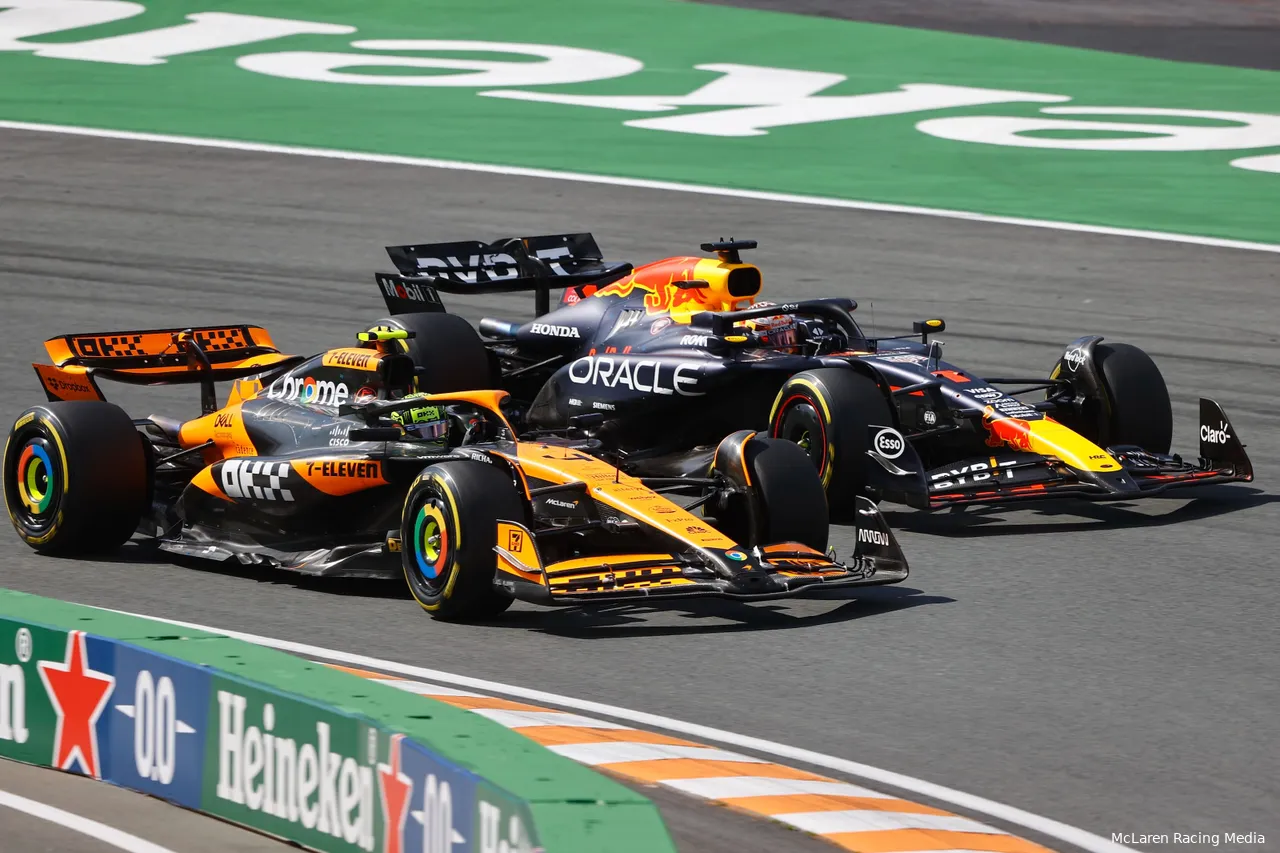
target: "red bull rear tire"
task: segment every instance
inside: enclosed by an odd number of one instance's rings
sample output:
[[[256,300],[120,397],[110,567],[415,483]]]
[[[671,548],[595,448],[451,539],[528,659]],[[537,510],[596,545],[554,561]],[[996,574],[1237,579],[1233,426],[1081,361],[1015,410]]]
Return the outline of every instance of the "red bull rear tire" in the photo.
[[[418,390],[436,394],[487,389],[496,386],[489,354],[476,330],[463,317],[442,313],[418,313],[377,320],[374,326],[387,326],[413,332],[415,336],[400,343],[419,369]]]

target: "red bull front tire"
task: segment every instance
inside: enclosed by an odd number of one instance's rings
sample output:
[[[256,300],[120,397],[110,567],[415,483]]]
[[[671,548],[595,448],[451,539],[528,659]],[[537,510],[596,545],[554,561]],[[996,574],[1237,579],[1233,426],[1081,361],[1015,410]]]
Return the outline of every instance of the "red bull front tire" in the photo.
[[[817,470],[825,490],[832,520],[844,520],[854,516],[857,496],[868,496],[868,451],[870,447],[869,424],[894,424],[888,400],[875,380],[854,370],[838,368],[822,368],[795,374],[783,385],[772,407],[769,436],[797,443],[804,449]]]

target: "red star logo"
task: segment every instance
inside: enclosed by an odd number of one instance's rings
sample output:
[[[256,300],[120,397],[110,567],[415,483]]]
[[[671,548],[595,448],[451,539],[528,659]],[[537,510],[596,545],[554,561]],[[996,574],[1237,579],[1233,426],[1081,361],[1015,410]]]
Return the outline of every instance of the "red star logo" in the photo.
[[[70,769],[77,760],[85,775],[100,779],[101,773],[96,727],[96,722],[105,708],[115,683],[114,676],[88,669],[85,635],[83,631],[72,631],[67,634],[66,660],[61,664],[44,660],[37,664],[40,676],[57,717],[52,764],[62,770]]]
[[[401,771],[401,743],[405,736],[397,734],[391,737],[389,748],[389,764],[378,764],[379,789],[384,822],[384,853],[403,853],[403,834],[413,788],[412,779]]]

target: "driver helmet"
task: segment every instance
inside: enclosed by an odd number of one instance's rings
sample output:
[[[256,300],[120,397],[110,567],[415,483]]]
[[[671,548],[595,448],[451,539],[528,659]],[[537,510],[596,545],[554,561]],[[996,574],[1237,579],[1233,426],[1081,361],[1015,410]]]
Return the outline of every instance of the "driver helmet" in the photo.
[[[450,427],[449,420],[445,407],[438,405],[424,404],[424,405],[392,412],[389,419],[401,426],[407,434],[439,446],[442,450],[448,448]],[[404,400],[427,398],[429,394],[418,392],[404,395]]]
[[[799,353],[799,327],[796,316],[792,314],[778,314],[744,321],[743,325],[755,332],[761,343],[779,351],[791,353]],[[772,307],[775,303],[763,301],[754,303],[753,308]]]

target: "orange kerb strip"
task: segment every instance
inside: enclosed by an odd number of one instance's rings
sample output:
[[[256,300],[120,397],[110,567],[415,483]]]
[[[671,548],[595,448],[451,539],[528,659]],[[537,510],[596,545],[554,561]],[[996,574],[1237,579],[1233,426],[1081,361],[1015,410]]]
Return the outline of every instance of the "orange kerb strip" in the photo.
[[[831,781],[824,777],[775,764],[693,759],[657,759],[653,760],[625,762],[599,765],[594,768],[630,778],[651,782],[673,780],[735,776],[747,776],[824,781]]]
[[[443,695],[429,697],[460,708],[473,710],[478,709],[490,709],[532,711],[546,711],[543,707],[521,703],[496,697],[480,696],[460,696]]]
[[[952,813],[906,800],[835,795],[809,794],[780,795],[728,798],[718,800],[726,805],[759,814],[772,815],[807,812],[857,810],[867,810],[948,816]]]
[[[1050,853],[1049,849],[1012,835],[940,830],[901,829],[858,832],[831,833],[820,836],[840,848],[858,853],[907,853],[915,851],[989,851],[993,853]],[[777,764],[673,758],[597,765],[595,769],[626,779],[655,783],[680,780],[746,776],[829,782],[829,778]],[[902,799],[815,794],[798,794],[712,799],[737,810],[767,816],[802,813],[867,810],[881,812],[946,816],[952,813]],[[696,746],[700,744],[658,733],[632,729],[600,729],[572,726],[519,726],[514,729],[539,744],[550,747],[573,744],[622,742]],[[546,708],[495,697],[442,695],[431,697],[458,708],[547,712]],[[400,679],[381,673],[330,664],[332,668],[376,680]]]
[[[554,746],[583,743],[608,742],[646,743],[683,746],[697,746],[691,742],[657,733],[631,729],[601,729],[566,726],[528,726],[513,729],[533,741],[546,746]]]
[[[1046,853],[1046,848],[1013,836],[979,833],[936,830],[885,830],[879,831],[828,834],[822,837],[843,848],[861,853],[903,853],[907,851],[952,850],[983,851],[994,851],[998,853]]]
[[[377,680],[395,680],[396,677],[372,671],[356,668],[348,667],[332,663],[326,663],[325,666],[337,670],[360,676],[365,678]]]

